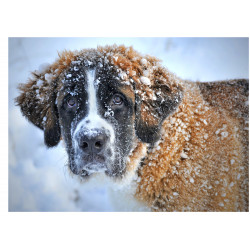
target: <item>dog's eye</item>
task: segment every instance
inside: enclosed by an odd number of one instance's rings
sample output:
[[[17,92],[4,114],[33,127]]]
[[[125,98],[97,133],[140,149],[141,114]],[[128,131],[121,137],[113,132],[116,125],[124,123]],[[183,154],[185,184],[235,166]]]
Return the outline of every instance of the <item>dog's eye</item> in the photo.
[[[113,103],[116,105],[121,105],[123,102],[123,97],[118,94],[115,94],[113,97]]]
[[[76,106],[77,102],[77,101],[74,97],[70,97],[67,101],[67,103],[68,107],[72,108]]]

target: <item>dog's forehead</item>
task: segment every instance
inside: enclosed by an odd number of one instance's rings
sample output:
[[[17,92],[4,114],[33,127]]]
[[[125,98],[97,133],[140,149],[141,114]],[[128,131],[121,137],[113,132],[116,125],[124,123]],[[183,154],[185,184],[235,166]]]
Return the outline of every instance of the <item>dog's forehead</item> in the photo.
[[[82,92],[87,87],[88,81],[88,71],[94,71],[94,79],[98,86],[99,82],[103,86],[110,86],[115,87],[121,91],[125,95],[134,100],[134,93],[132,84],[128,81],[117,67],[108,61],[102,58],[103,60],[98,59],[94,58],[90,59],[77,58],[76,60],[72,61],[70,65],[64,72],[61,76],[59,80],[59,84],[61,84],[61,93],[66,94],[70,93],[71,94],[76,95]]]

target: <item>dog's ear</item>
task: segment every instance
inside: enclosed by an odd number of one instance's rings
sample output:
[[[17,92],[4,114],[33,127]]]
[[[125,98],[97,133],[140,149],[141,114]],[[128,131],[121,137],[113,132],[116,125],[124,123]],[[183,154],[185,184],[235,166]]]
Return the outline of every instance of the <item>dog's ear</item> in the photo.
[[[57,108],[55,104],[56,98],[56,96],[54,92],[53,91],[52,97],[50,103],[50,107],[47,111],[47,115],[45,119],[46,119],[44,131],[44,139],[45,143],[48,147],[52,147],[57,145],[59,143],[61,136],[61,131],[59,123],[59,118]]]
[[[163,122],[171,113],[175,111],[182,99],[182,91],[181,81],[166,69],[161,66],[158,59],[154,57],[148,56],[143,57],[131,47],[127,48],[124,46],[114,47],[114,54],[110,59],[120,73],[121,82],[122,80],[126,85],[132,82],[134,89],[136,98],[135,99],[135,126],[136,134],[142,142],[153,143],[159,139],[160,135],[161,126]]]
[[[44,139],[45,143],[48,147],[52,147],[57,145],[60,140],[61,135],[58,116],[57,108],[55,103],[56,99],[56,95],[55,91],[56,87],[56,80],[52,79],[52,75],[50,75],[51,70],[48,65],[47,69],[42,72],[36,71],[32,73],[32,78],[28,80],[28,83],[19,85],[19,89],[21,93],[15,100],[16,104],[20,106],[22,113],[28,120],[38,127],[44,131]]]
[[[22,113],[28,120],[38,127],[44,131],[44,138],[45,144],[49,147],[56,146],[59,142],[61,137],[61,133],[60,129],[58,112],[56,104],[56,95],[59,90],[57,81],[61,73],[65,71],[76,57],[75,53],[70,51],[64,51],[57,56],[59,56],[53,64],[49,65],[41,65],[38,71],[32,72],[32,76],[26,84],[22,84],[18,87],[21,93],[15,100],[16,104],[20,106]]]
[[[137,136],[144,142],[149,143],[154,143],[160,138],[160,134],[161,126],[163,122],[170,114],[176,110],[182,98],[182,89],[178,83],[178,81],[173,75],[169,74],[165,69],[158,67],[149,78],[141,77],[140,82],[136,84],[136,118],[135,127]]]

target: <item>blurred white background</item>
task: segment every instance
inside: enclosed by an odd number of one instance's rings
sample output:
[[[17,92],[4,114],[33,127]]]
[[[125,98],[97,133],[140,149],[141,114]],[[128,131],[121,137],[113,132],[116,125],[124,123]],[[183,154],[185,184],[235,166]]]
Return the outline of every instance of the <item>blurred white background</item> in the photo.
[[[62,145],[52,149],[46,149],[44,144],[42,131],[30,124],[21,114],[19,108],[14,105],[14,99],[18,94],[17,87],[19,83],[25,83],[31,72],[44,63],[52,63],[57,57],[57,53],[65,49],[72,50],[87,48],[94,48],[98,45],[115,44],[122,44],[133,47],[142,54],[148,54],[159,58],[163,61],[163,65],[180,77],[184,79],[204,81],[208,81],[238,78],[249,78],[248,72],[249,64],[249,38],[9,38],[9,211],[115,211],[105,186],[91,184],[87,185],[82,185],[69,175],[66,164],[67,158]]]

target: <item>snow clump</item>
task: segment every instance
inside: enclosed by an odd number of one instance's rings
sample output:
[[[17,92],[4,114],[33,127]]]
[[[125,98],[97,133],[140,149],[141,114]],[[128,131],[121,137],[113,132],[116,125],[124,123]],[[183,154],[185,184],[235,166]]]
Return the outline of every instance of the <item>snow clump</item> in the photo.
[[[149,78],[142,76],[141,78],[140,76],[140,81],[144,84],[146,85],[150,85],[151,83]]]

